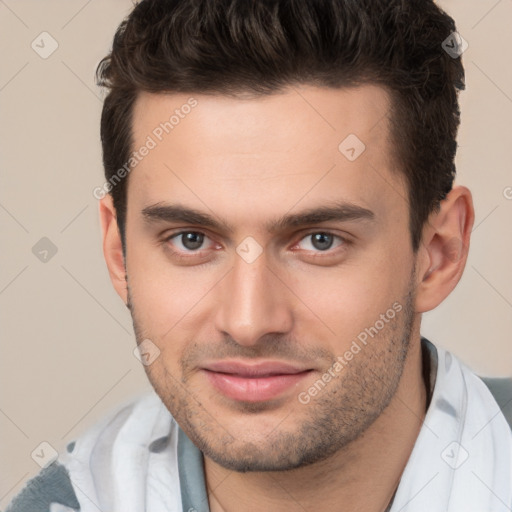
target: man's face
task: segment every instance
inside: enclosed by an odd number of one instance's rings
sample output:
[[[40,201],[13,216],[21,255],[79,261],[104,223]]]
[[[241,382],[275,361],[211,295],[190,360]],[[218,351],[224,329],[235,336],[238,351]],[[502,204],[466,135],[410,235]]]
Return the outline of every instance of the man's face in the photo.
[[[146,370],[152,385],[187,435],[213,460],[233,470],[283,470],[324,459],[362,434],[382,412],[393,397],[403,369],[414,318],[414,255],[411,248],[406,185],[392,163],[387,114],[389,106],[387,93],[376,85],[340,90],[306,87],[256,99],[240,99],[194,94],[140,95],[134,110],[134,151],[147,143],[149,135],[156,144],[129,175],[126,229],[126,266],[130,303],[138,344],[149,338],[161,353]],[[156,128],[192,97],[198,102],[193,109],[182,109],[180,119],[168,133]],[[192,210],[213,221],[192,215]]]

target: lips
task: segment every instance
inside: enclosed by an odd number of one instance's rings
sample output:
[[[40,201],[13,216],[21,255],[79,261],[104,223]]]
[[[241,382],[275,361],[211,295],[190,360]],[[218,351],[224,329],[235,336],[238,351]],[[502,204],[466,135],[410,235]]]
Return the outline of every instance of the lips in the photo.
[[[239,401],[260,402],[274,399],[297,386],[299,382],[307,376],[311,371],[310,369],[274,361],[268,361],[249,364],[235,361],[210,362],[201,369],[212,386],[219,392],[228,398]]]

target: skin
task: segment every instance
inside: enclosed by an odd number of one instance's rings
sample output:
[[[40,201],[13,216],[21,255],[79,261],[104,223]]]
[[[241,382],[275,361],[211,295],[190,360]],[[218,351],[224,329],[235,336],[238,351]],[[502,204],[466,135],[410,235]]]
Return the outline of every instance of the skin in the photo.
[[[456,186],[425,225],[419,250],[412,251],[406,185],[394,161],[388,125],[389,98],[384,88],[368,85],[347,89],[330,89],[306,86],[261,98],[192,95],[199,103],[136,167],[129,176],[125,258],[110,195],[100,202],[104,253],[114,287],[131,311],[138,343],[148,338],[160,349],[160,356],[145,370],[153,386],[184,431],[203,450],[210,511],[301,510],[338,509],[342,502],[345,510],[383,511],[392,497],[419,432],[427,408],[420,347],[420,314],[436,307],[454,289],[464,270],[474,216],[471,194],[465,187]],[[211,361],[228,360],[250,363],[270,360],[290,363],[310,370],[298,383],[272,399],[256,403],[228,398],[213,387],[202,368]],[[190,94],[140,94],[134,109],[134,147],[140,147],[154,128],[190,98]],[[270,231],[267,225],[275,219],[341,202],[369,210],[372,216],[301,224]],[[402,308],[307,404],[299,400],[346,352],[360,333],[374,325],[395,303]],[[147,207],[177,204],[200,211],[232,227],[206,227],[200,223],[157,219],[142,214]],[[350,134],[356,134],[367,148],[355,161],[349,161],[337,147]],[[262,254],[249,264],[236,250],[249,235],[261,246]],[[175,234],[186,230],[206,235],[200,248],[191,250]],[[311,234],[332,233],[332,247],[314,245]]]

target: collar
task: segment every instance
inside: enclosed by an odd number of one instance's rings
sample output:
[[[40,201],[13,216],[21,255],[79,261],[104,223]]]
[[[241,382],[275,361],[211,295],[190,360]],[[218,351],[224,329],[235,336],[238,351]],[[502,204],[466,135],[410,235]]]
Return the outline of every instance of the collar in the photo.
[[[209,507],[206,489],[206,481],[204,471],[203,456],[199,449],[198,449],[178,425],[178,466],[180,482],[182,504],[185,511],[194,510],[197,512],[209,512]],[[422,355],[423,375],[427,391],[427,409],[430,405],[435,387],[438,363],[438,355],[436,347],[429,341],[422,337],[421,342]],[[386,511],[387,512],[391,509],[395,495],[393,497]]]

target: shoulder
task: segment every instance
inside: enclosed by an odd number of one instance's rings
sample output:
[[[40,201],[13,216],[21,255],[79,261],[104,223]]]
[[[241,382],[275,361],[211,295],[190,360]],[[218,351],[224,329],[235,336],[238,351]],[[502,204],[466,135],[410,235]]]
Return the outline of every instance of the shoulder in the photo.
[[[480,377],[481,380],[486,384],[500,408],[502,412],[512,429],[512,378],[502,378]]]
[[[149,452],[148,446],[160,437],[168,435],[173,426],[174,420],[154,391],[150,391],[119,404],[81,435],[67,444],[67,449],[58,455],[58,459],[26,483],[24,487],[7,508],[6,512],[67,512],[82,510],[84,494],[95,502],[103,500],[101,493],[109,493],[107,488],[98,489],[97,481],[116,479],[111,469],[116,450],[125,454],[135,456],[135,460],[140,461],[144,452]]]
[[[58,504],[65,508],[63,510],[75,511],[80,510],[80,506],[70,480],[69,474],[66,468],[58,462],[55,462],[48,467],[44,469],[35,477],[28,482],[23,489],[7,508],[6,512],[49,512],[53,504]]]

